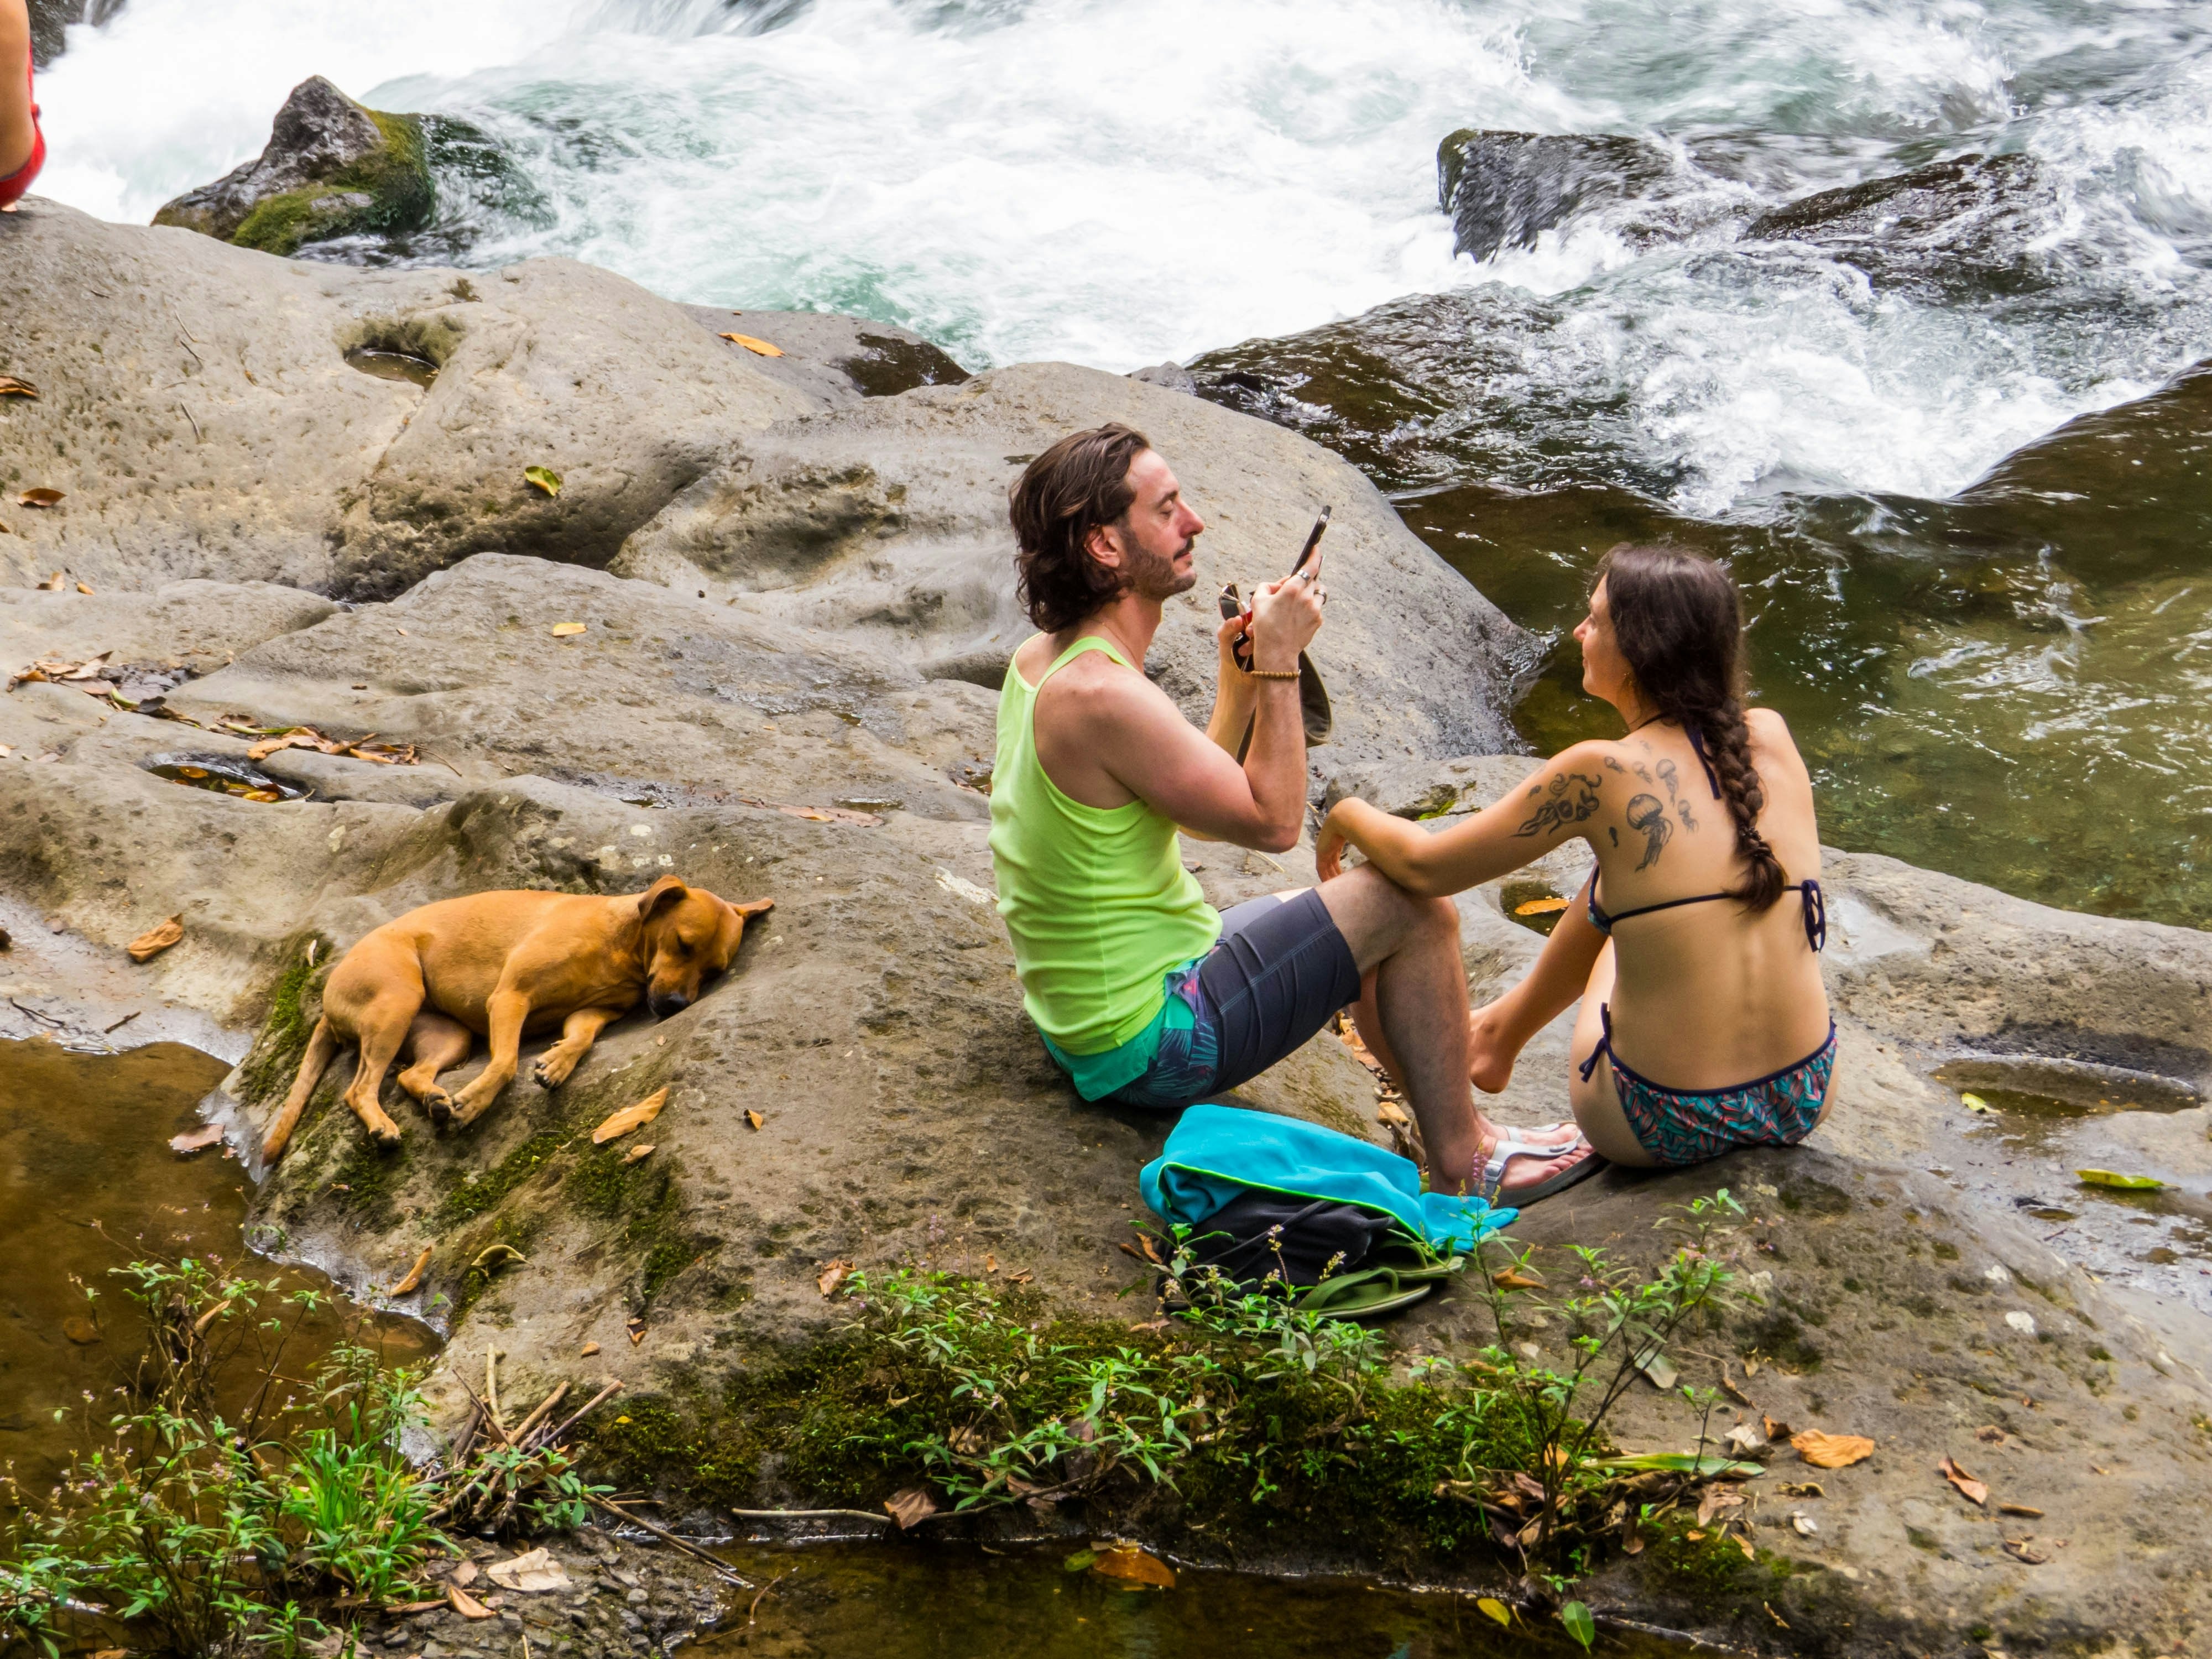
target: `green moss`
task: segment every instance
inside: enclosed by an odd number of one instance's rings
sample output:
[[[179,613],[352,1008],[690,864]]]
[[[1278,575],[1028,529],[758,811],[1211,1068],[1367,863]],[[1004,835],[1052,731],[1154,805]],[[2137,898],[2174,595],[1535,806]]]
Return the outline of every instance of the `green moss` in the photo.
[[[425,155],[423,127],[416,117],[368,111],[385,137],[386,145],[323,180],[259,202],[229,239],[237,245],[282,256],[292,255],[304,244],[349,234],[416,228],[427,222],[434,207],[434,191]]]
[[[388,1150],[366,1135],[350,1135],[339,1162],[331,1176],[328,1191],[332,1200],[356,1224],[373,1232],[386,1232],[399,1220],[395,1202],[411,1157],[411,1143],[404,1139],[397,1148]]]
[[[441,1232],[462,1224],[491,1211],[568,1144],[573,1133],[566,1128],[555,1128],[537,1133],[512,1151],[493,1169],[453,1188],[442,1200],[434,1219]]]
[[[288,1091],[317,1020],[309,1012],[334,962],[334,947],[319,934],[308,934],[289,942],[285,964],[272,991],[269,1012],[252,1048],[240,1067],[240,1097],[250,1105]],[[307,959],[311,946],[316,954],[313,963]]]

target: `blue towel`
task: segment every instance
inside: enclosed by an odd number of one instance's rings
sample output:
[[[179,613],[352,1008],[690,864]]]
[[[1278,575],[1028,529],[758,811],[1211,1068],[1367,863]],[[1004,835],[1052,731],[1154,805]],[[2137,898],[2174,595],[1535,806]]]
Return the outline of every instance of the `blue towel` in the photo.
[[[1257,1188],[1307,1199],[1324,1199],[1387,1212],[1436,1250],[1467,1249],[1516,1218],[1515,1208],[1493,1209],[1480,1200],[1422,1192],[1419,1169],[1411,1161],[1349,1136],[1300,1120],[1205,1103],[1185,1110],[1159,1155],[1139,1172],[1140,1193],[1148,1206],[1168,1224],[1197,1226],[1244,1188]]]

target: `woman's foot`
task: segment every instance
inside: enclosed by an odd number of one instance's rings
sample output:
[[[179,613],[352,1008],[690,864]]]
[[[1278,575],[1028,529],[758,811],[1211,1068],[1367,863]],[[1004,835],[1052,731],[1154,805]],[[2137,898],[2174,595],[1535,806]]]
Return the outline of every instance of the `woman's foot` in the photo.
[[[1504,1017],[1501,998],[1470,1012],[1470,1080],[1477,1090],[1492,1094],[1502,1092],[1510,1084],[1522,1043],[1513,1036]]]

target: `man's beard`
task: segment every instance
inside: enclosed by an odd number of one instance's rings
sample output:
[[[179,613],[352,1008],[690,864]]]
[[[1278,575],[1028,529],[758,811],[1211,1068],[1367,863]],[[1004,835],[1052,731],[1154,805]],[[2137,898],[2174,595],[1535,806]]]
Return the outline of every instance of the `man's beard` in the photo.
[[[1189,590],[1197,583],[1195,567],[1178,574],[1174,561],[1194,547],[1195,537],[1187,538],[1175,556],[1161,556],[1152,553],[1130,539],[1125,541],[1127,554],[1125,567],[1127,590],[1146,599],[1161,601]]]

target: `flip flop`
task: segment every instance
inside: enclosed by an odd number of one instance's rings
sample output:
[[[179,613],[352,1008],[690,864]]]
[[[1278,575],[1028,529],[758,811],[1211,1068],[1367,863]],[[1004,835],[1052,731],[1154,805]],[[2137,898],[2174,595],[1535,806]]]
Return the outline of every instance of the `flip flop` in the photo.
[[[1606,1160],[1591,1150],[1585,1157],[1534,1186],[1506,1194],[1502,1191],[1507,1170],[1515,1159],[1525,1158],[1548,1163],[1588,1144],[1586,1139],[1562,1146],[1545,1146],[1503,1139],[1495,1143],[1476,1174],[1471,1194],[1495,1206],[1501,1204],[1520,1208],[1561,1192],[1605,1167]]]
[[[1334,1277],[1298,1294],[1291,1304],[1300,1311],[1338,1321],[1385,1316],[1412,1306],[1426,1297],[1436,1287],[1432,1279],[1408,1284],[1400,1271],[1389,1267],[1377,1267]]]
[[[1412,1235],[1395,1231],[1381,1242],[1370,1259],[1379,1267],[1389,1267],[1404,1283],[1440,1282],[1464,1270],[1469,1259],[1462,1253],[1442,1254]]]

